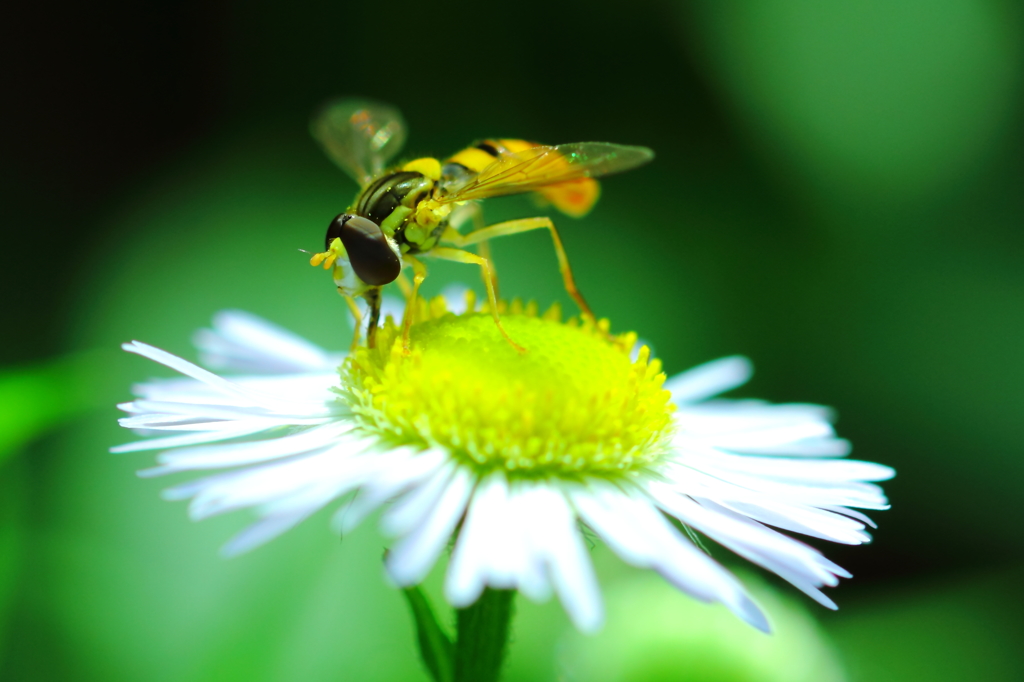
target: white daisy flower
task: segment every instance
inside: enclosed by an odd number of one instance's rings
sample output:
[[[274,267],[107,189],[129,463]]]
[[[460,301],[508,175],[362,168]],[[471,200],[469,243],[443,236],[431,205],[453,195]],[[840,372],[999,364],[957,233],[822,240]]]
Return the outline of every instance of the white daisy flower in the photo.
[[[476,309],[470,292],[467,313],[452,315],[441,299],[419,305],[410,354],[403,353],[399,330],[389,321],[379,333],[377,349],[360,348],[349,358],[328,352],[255,317],[239,312],[222,313],[195,338],[205,365],[242,374],[227,379],[137,340],[123,347],[180,372],[188,378],[151,381],[134,387],[139,398],[123,405],[122,426],[160,436],[114,448],[115,453],[159,449],[158,465],[141,475],[220,471],[165,491],[166,499],[189,499],[192,519],[252,507],[260,519],[225,545],[226,554],[239,554],[266,542],[335,500],[343,500],[332,521],[336,531],[345,532],[382,506],[381,528],[394,541],[385,563],[390,576],[400,587],[419,584],[455,536],[444,587],[447,600],[458,609],[472,604],[486,587],[517,590],[537,601],[556,594],[580,631],[595,631],[603,621],[602,601],[581,528],[588,528],[629,564],[653,569],[679,589],[705,602],[721,602],[755,628],[768,631],[768,621],[740,583],[692,540],[696,531],[783,578],[830,609],[836,606],[820,589],[850,575],[815,549],[774,529],[846,544],[867,543],[870,519],[852,508],[887,509],[886,497],[875,483],[895,474],[888,466],[845,459],[850,444],[834,435],[828,410],[818,406],[713,398],[748,381],[752,367],[746,358],[729,356],[667,379],[644,348],[633,360],[634,333],[611,337],[606,326],[562,322],[556,307],[540,316],[534,307],[514,303],[502,312],[507,331],[530,351],[519,355],[498,334],[489,315]]]

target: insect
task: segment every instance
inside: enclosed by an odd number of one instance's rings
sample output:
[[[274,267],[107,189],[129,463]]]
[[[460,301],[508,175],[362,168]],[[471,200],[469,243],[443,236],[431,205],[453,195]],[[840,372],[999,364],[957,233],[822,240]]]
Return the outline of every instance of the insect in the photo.
[[[345,299],[357,320],[354,347],[358,344],[361,316],[355,298],[361,296],[369,303],[367,345],[373,348],[380,315],[382,287],[399,279],[412,302],[428,271],[418,257],[424,255],[481,267],[493,319],[503,337],[520,352],[525,351],[505,331],[498,313],[495,272],[489,256],[488,239],[544,228],[551,234],[565,288],[587,318],[595,318],[575,283],[561,239],[551,219],[544,217],[519,219],[488,226],[484,223],[477,200],[533,191],[567,215],[583,216],[598,199],[599,185],[593,178],[631,169],[651,160],[654,154],[649,148],[592,142],[547,146],[514,139],[484,140],[444,160],[428,157],[387,168],[405,141],[406,129],[400,113],[392,106],[367,100],[341,99],[328,102],[312,119],[311,131],[329,157],[361,186],[349,210],[335,217],[328,226],[324,251],[311,257],[311,264],[331,271],[338,290]],[[407,350],[413,307],[407,304],[403,322],[403,342]],[[401,275],[406,266],[414,272],[412,288]],[[463,249],[477,244],[477,254]],[[471,224],[473,228],[464,234],[460,229]]]

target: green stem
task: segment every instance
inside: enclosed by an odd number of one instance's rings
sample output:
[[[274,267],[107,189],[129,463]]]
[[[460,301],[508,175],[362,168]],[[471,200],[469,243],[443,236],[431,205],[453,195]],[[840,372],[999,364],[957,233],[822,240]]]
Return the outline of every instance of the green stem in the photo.
[[[509,638],[515,590],[494,590],[487,588],[476,602],[468,608],[457,611],[457,637],[455,653],[455,682],[498,682]]]

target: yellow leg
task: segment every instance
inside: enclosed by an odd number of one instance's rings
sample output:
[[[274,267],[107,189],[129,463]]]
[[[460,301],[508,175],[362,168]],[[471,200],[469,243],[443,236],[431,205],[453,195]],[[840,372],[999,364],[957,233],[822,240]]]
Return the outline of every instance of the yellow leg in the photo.
[[[443,236],[443,240],[460,247],[481,243],[496,237],[511,235],[538,229],[547,229],[551,234],[565,288],[577,304],[584,316],[593,321],[597,320],[576,285],[564,247],[556,229],[551,220],[545,217],[537,217],[510,221],[497,224],[463,235],[452,229],[446,230]]]
[[[409,282],[404,273],[400,273],[395,282],[404,297],[408,298],[412,290],[412,286]]]
[[[457,209],[450,218],[450,223],[452,227],[449,231],[461,237],[457,230],[468,222],[472,222],[472,234],[484,230],[486,226],[480,206],[475,203],[467,203]],[[484,240],[477,243],[477,254],[490,262],[492,280],[496,295],[500,297],[500,289],[495,266],[488,241]],[[443,239],[448,240],[446,234]]]
[[[402,336],[403,350],[405,354],[409,354],[410,350],[410,333],[411,327],[414,321],[415,314],[418,303],[417,299],[420,286],[427,274],[426,268],[418,259],[408,255],[404,259],[413,267],[414,273],[413,282],[411,290],[407,296],[402,325]]]
[[[339,287],[338,292],[344,299],[350,311],[354,318],[354,327],[353,340],[350,349],[350,353],[354,353],[359,344],[360,334],[362,322],[362,314],[355,300],[352,296],[345,293]]]
[[[456,207],[449,216],[449,225],[456,230],[460,230],[465,225],[471,221],[475,231],[485,227],[482,210],[479,204],[473,202],[469,202]]]
[[[500,290],[499,283],[493,259],[491,255],[490,241],[482,241],[477,244],[477,254],[486,260],[490,263],[490,274],[491,280],[496,296],[500,296]]]
[[[498,313],[498,306],[495,288],[493,283],[492,266],[488,260],[475,254],[457,249],[445,247],[436,247],[430,250],[429,255],[445,260],[478,265],[482,269],[487,290],[490,307],[493,319],[499,330],[506,340],[519,352],[527,352],[524,348],[511,339],[502,325]]]

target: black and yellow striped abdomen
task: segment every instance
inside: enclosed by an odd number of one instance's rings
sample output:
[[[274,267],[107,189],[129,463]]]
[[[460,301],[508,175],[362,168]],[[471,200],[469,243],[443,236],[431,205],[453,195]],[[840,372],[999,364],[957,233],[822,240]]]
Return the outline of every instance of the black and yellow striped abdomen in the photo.
[[[447,171],[449,164],[455,164],[474,174],[478,173],[496,160],[503,157],[538,146],[536,143],[513,139],[487,139],[479,142],[472,146],[462,150],[451,157],[446,162],[445,167]]]

